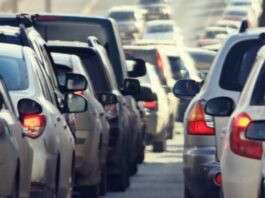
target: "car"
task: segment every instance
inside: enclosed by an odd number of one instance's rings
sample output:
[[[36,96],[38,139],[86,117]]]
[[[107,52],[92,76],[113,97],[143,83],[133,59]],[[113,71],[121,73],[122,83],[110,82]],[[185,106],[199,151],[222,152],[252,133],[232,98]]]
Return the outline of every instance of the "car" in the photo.
[[[154,44],[154,45],[132,46],[124,46],[124,49],[127,56],[127,58],[139,58],[156,66],[156,71],[160,79],[163,86],[167,93],[168,99],[168,105],[171,106],[169,113],[168,128],[167,132],[168,133],[164,134],[164,137],[160,137],[160,143],[156,144],[158,145],[160,144],[165,146],[165,138],[167,137],[171,138],[174,130],[174,125],[176,117],[176,111],[178,104],[179,101],[175,99],[173,95],[170,90],[174,85],[175,81],[173,77],[171,68],[164,51],[163,52],[162,46],[164,45],[158,45]],[[161,146],[157,146],[158,149],[153,149],[156,150],[161,150],[160,152],[166,149],[167,148],[162,148]]]
[[[144,20],[143,16],[142,11],[140,8],[132,6],[116,6],[111,8],[110,8],[108,16],[109,17],[113,19],[117,22],[119,31],[120,31],[121,38],[127,40],[133,40],[141,38],[143,33],[144,24]]]
[[[172,14],[172,10],[169,4],[168,5],[168,1],[162,0],[140,0],[139,2],[139,6],[142,6],[140,7],[146,10],[146,12],[145,17],[147,21],[151,20],[164,19],[170,19]]]
[[[0,148],[0,158],[3,159],[1,163],[0,169],[0,173],[3,178],[0,183],[0,192],[1,196],[8,197],[29,197],[30,186],[31,182],[32,167],[33,159],[33,153],[32,148],[24,132],[21,124],[16,115],[17,115],[3,79],[1,76],[0,85],[0,133],[1,139]],[[0,62],[5,63],[2,67],[7,67],[10,65],[4,60],[0,58]]]
[[[225,27],[215,26],[209,26],[205,28],[203,35],[199,36],[196,42],[196,46],[201,47],[208,45],[218,44],[222,42],[223,38],[218,38],[219,35],[224,35],[225,37],[225,39],[228,35],[233,33],[234,31],[233,29]]]
[[[243,7],[227,7],[224,12],[222,18],[224,19],[238,21],[242,21],[243,19],[247,19],[249,24],[250,25],[248,26],[253,28],[258,26],[258,20],[259,16],[255,13],[253,9],[248,7],[247,8]]]
[[[190,55],[183,49],[176,46],[169,46],[160,48],[164,51],[164,52],[169,63],[171,68],[174,80],[179,81],[177,80],[186,79],[192,79],[197,81],[200,82],[201,80],[199,73],[196,67],[195,68],[195,63],[192,59]],[[181,99],[180,97],[176,111],[176,118],[175,118],[177,122],[183,122],[183,120],[184,114],[189,104],[190,100],[186,99]]]
[[[185,50],[190,56],[192,58],[199,73],[199,76],[204,80],[205,80],[209,70],[212,64],[217,53],[212,51],[199,48],[186,48]]]
[[[181,29],[176,26],[174,21],[168,20],[154,20],[146,23],[145,30],[143,35],[143,39],[156,40],[170,40],[173,42],[181,43],[183,42],[183,38]]]
[[[39,108],[35,119],[39,120],[41,124],[45,126],[45,130],[50,131],[43,136],[37,139],[33,139],[34,147],[31,196],[51,196],[55,194],[59,196],[65,196],[72,193],[72,182],[74,161],[73,161],[75,149],[74,139],[73,135],[68,126],[62,113],[66,114],[71,112],[71,110],[67,109],[67,104],[64,102],[79,100],[81,103],[83,100],[83,107],[80,102],[80,108],[86,107],[86,103],[81,96],[71,95],[70,92],[76,91],[75,86],[70,91],[66,86],[62,87],[59,86],[55,73],[54,66],[45,42],[35,29],[31,27],[25,27],[25,23],[32,23],[25,15],[17,15],[16,17],[12,16],[12,19],[7,21],[5,17],[0,18],[1,25],[11,25],[17,27],[5,26],[1,26],[2,38],[1,36],[0,43],[14,44],[18,46],[31,48],[36,52],[31,56],[35,57],[35,63],[27,66],[37,65],[41,70],[39,74],[41,79],[42,88],[33,86],[31,92],[22,93],[18,93],[14,99],[11,95],[14,104],[17,104],[18,100],[22,99],[28,94],[29,99],[33,97],[35,99],[28,101],[29,105],[35,104]],[[69,74],[67,78],[69,80],[77,83],[85,89],[86,82],[83,76],[73,74]],[[38,114],[42,108],[42,106],[50,106],[50,108],[42,111],[51,116],[46,124],[45,124],[46,117]],[[50,147],[47,149],[44,139],[51,142],[49,143]],[[41,95],[45,98],[46,96],[46,100],[39,100]],[[74,111],[77,107],[71,107]],[[56,122],[56,128],[52,125]],[[59,133],[54,133],[55,129]],[[43,132],[43,130],[39,130],[38,132]],[[69,103],[69,105],[73,105],[73,103]],[[53,136],[57,134],[57,138]],[[72,152],[72,156],[68,154]],[[70,166],[70,174],[68,171]],[[36,146],[40,149],[35,149]],[[41,161],[42,166],[39,165]],[[46,178],[48,174],[50,177]],[[39,86],[37,83],[35,86]],[[83,90],[79,88],[77,90]],[[54,141],[56,138],[57,142]]]
[[[221,161],[224,145],[224,134],[229,117],[223,117],[221,118],[207,115],[204,110],[205,103],[210,99],[221,96],[228,96],[237,101],[246,81],[258,51],[263,45],[259,37],[264,30],[260,29],[253,32],[249,31],[230,36],[226,41],[220,50],[211,68],[203,85],[195,81],[187,80],[178,81],[174,88],[174,93],[178,96],[185,98],[190,98],[195,95],[188,107],[184,116],[184,143],[183,166],[185,194],[186,197],[198,196],[199,197],[219,197],[221,192],[220,185],[220,159]],[[237,183],[243,182],[245,180],[236,180]]]
[[[80,113],[75,115],[75,133],[76,141],[75,164],[75,188],[78,193],[79,191],[79,196],[85,196],[84,193],[89,192],[91,197],[93,196],[97,197],[99,192],[99,186],[102,193],[100,194],[105,194],[107,190],[107,184],[106,180],[107,176],[107,157],[109,137],[109,126],[104,108],[102,106],[98,101],[94,92],[92,83],[84,68],[84,66],[81,60],[78,56],[70,54],[52,53],[53,59],[57,67],[57,74],[59,78],[59,81],[62,85],[65,84],[65,77],[67,72],[78,73],[84,75],[88,83],[87,89],[79,93],[87,99],[88,103],[88,108],[86,112]]]
[[[230,28],[236,30],[234,31],[239,31],[241,23],[239,21],[229,20],[225,20],[221,19],[223,20],[218,20],[215,25],[219,27]]]
[[[129,138],[132,132],[130,123],[130,119],[131,114],[128,107],[128,102],[118,89],[117,83],[111,65],[104,64],[97,51],[93,48],[89,47],[87,43],[75,42],[55,41],[53,42],[49,42],[49,49],[53,52],[78,55],[80,57],[91,80],[96,94],[105,93],[112,93],[117,98],[116,103],[110,105],[102,103],[109,117],[110,131],[107,166],[109,179],[108,186],[109,184],[110,189],[121,191],[125,191],[129,184],[130,169],[129,164],[131,155],[129,151],[130,146]],[[128,79],[124,82],[130,84],[127,86],[136,86],[129,83],[136,83]],[[127,88],[122,91],[126,92]],[[100,100],[103,101],[104,98]],[[129,87],[128,91],[130,91]]]
[[[152,140],[153,152],[159,152],[163,151],[164,144],[165,144],[163,136],[166,133],[168,121],[169,109],[167,101],[168,100],[167,95],[156,72],[155,66],[148,63],[146,65],[147,70],[147,74],[144,76],[135,78],[140,81],[143,89],[143,94],[150,92],[150,99],[144,102],[144,106],[146,114],[146,135]],[[135,62],[131,60],[127,60],[128,67],[132,67]]]
[[[260,192],[261,180],[262,161],[261,161],[263,154],[262,143],[257,138],[259,133],[262,134],[264,121],[263,109],[265,104],[264,99],[264,93],[263,89],[265,74],[265,48],[261,47],[257,54],[257,58],[254,60],[254,64],[247,80],[239,98],[238,101],[234,101],[234,99],[228,96],[214,98],[208,101],[205,108],[207,114],[219,117],[230,117],[227,125],[226,136],[224,142],[225,146],[221,160],[221,170],[223,195],[226,197],[258,197]],[[226,108],[220,109],[220,102],[224,102],[223,104],[228,106]],[[235,178],[240,178],[240,181],[235,182]],[[216,111],[212,110],[216,107]],[[243,119],[245,123],[241,123]]]

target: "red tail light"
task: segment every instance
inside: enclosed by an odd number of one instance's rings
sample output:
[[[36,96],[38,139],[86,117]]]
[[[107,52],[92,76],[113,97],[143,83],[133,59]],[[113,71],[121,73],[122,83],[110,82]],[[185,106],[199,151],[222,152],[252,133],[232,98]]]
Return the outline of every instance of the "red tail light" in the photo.
[[[111,105],[105,105],[104,107],[106,114],[108,118],[108,119],[112,119],[118,116],[118,104],[113,104]]]
[[[158,102],[157,101],[153,101],[151,102],[144,102],[144,107],[149,109],[152,110],[156,110],[158,107]]]
[[[159,70],[163,70],[164,66],[164,64],[161,56],[159,52],[157,50],[156,55],[156,60],[157,66]]]
[[[216,174],[214,180],[217,185],[220,186],[222,185],[222,177],[221,173],[217,173],[219,174]]]
[[[27,115],[22,117],[22,125],[25,133],[28,137],[32,138],[36,138],[40,136],[43,132],[45,128],[46,124],[46,117],[43,115],[35,114],[37,115]]]
[[[81,95],[85,94],[84,93],[83,91],[75,91],[74,94]]]
[[[257,141],[249,140],[245,138],[245,133],[248,127],[251,125],[252,121],[250,117],[246,113],[242,113],[237,116],[233,118],[231,128],[230,142],[231,150],[238,155],[250,158],[259,159],[261,159],[262,155],[262,143]]]
[[[205,102],[203,101],[197,101],[199,102],[195,103],[188,114],[187,120],[188,122],[187,123],[188,133],[191,135],[214,135],[215,133],[214,125],[212,117],[205,114],[204,112],[204,108]]]

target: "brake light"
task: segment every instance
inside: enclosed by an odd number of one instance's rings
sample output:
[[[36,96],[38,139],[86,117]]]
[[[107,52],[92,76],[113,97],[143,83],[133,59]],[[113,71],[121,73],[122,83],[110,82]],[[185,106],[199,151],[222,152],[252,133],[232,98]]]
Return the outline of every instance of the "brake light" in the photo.
[[[144,107],[151,110],[155,110],[158,109],[158,102],[157,101],[154,101],[150,102],[144,102]]]
[[[257,141],[250,140],[245,138],[245,133],[247,129],[252,123],[252,121],[250,117],[246,113],[242,113],[233,118],[231,127],[230,142],[231,149],[235,154],[246,157],[256,159],[261,159],[262,155],[262,143]]]
[[[157,50],[156,52],[156,60],[157,66],[159,70],[163,70],[164,66],[164,64],[161,56],[159,52]]]
[[[82,95],[81,96],[85,93],[82,91],[75,91],[74,94],[78,95]]]
[[[24,131],[25,135],[31,138],[36,138],[40,136],[43,132],[45,128],[46,124],[46,117],[43,115],[35,114],[37,115],[26,115],[22,117],[22,124]]]
[[[213,118],[210,116],[205,114],[204,110],[205,102],[206,101],[197,101],[199,102],[195,103],[188,114],[187,119],[187,123],[188,133],[191,135],[214,135],[215,133]]]
[[[216,174],[214,180],[217,185],[220,186],[222,185],[222,177],[221,173],[217,173],[219,174]]]
[[[112,119],[118,116],[118,111],[119,107],[118,109],[118,104],[113,104],[109,105],[105,105],[104,107],[106,114],[108,118],[108,119]]]

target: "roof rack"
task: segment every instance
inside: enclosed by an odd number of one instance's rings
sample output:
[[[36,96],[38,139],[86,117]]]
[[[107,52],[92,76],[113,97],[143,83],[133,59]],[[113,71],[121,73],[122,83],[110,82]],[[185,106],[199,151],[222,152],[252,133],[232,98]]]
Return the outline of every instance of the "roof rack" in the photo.
[[[16,15],[16,17],[18,24],[24,24],[26,28],[27,27],[32,27],[33,25],[33,20],[34,20],[32,16],[29,14],[25,13],[21,13],[21,14]]]

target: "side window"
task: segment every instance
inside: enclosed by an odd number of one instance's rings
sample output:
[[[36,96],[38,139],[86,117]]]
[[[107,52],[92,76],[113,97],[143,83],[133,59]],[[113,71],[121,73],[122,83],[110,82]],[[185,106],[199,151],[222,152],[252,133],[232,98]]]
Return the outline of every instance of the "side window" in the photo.
[[[55,104],[55,98],[53,94],[52,87],[49,82],[48,78],[45,74],[44,70],[38,61],[38,60],[35,56],[36,62],[38,65],[35,67],[37,75],[40,81],[41,86],[43,91],[43,93],[46,99]]]

